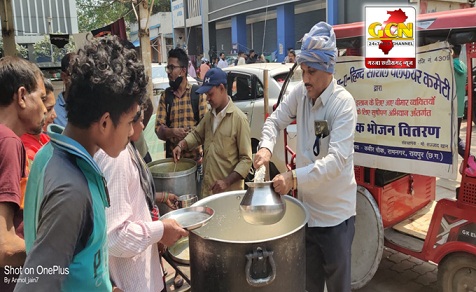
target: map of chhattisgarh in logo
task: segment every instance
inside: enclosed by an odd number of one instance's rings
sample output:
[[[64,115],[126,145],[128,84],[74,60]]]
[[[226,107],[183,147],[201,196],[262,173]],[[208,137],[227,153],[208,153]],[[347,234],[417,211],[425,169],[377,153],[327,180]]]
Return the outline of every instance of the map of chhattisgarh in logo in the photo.
[[[416,11],[413,6],[396,7],[384,6],[365,6],[366,24],[366,35],[365,44],[366,42],[365,64],[366,68],[373,69],[384,69],[388,68],[405,69],[412,69],[416,68],[416,46],[415,29]]]
[[[412,31],[411,27],[409,29],[405,24],[405,22],[408,18],[405,13],[402,9],[391,11],[386,11],[390,16],[386,22],[382,23],[386,26],[384,28],[380,27],[378,37],[382,36],[379,48],[386,56],[394,46],[391,38],[392,34],[392,30],[397,26],[397,30],[401,25],[401,30],[407,30],[412,37]],[[372,23],[368,33],[372,33],[375,38],[375,30],[377,23]],[[412,23],[408,24],[411,26]]]

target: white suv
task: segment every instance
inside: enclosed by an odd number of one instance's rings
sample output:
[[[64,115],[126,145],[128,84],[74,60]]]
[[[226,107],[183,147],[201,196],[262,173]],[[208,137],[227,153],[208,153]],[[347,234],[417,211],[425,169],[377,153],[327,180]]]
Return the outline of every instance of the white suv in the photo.
[[[241,109],[247,116],[250,123],[251,133],[251,142],[253,154],[257,152],[257,147],[261,137],[262,129],[265,120],[264,107],[264,88],[263,76],[264,70],[268,70],[268,94],[269,100],[268,115],[272,114],[273,108],[277,101],[280,91],[285,79],[293,64],[289,63],[284,64],[280,63],[257,63],[230,67],[222,69],[227,72],[228,93],[237,107]],[[276,168],[270,165],[270,177],[282,172],[286,171],[283,133],[281,133],[273,152],[273,156],[271,161]],[[302,73],[298,67],[289,83],[285,95],[297,84],[302,80]],[[288,144],[292,149],[296,149],[296,134],[295,127],[291,126],[287,131],[291,133],[288,137]]]

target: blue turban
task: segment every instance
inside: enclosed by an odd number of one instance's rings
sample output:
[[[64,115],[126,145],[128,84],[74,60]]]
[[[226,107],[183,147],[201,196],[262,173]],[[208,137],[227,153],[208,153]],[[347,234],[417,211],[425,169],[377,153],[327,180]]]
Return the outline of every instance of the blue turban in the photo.
[[[319,22],[313,26],[309,33],[305,34],[302,40],[301,52],[297,57],[298,64],[303,63],[318,70],[324,71],[333,74],[337,56],[336,39],[333,27],[324,22]]]

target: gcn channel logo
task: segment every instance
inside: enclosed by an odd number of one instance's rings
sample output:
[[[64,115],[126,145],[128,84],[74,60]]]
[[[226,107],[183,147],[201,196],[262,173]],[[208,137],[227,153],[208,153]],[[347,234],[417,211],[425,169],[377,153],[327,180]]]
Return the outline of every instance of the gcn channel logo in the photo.
[[[365,6],[365,33],[366,37],[365,41],[366,45],[365,58],[365,67],[369,69],[384,69],[388,68],[403,69],[412,69],[416,68],[416,29],[415,25],[416,21],[416,9],[412,6]]]

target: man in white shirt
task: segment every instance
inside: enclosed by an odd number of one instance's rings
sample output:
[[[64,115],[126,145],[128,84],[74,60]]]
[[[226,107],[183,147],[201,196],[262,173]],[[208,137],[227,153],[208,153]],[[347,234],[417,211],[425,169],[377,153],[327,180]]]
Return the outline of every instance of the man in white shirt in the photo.
[[[220,55],[219,61],[217,67],[222,69],[228,67],[228,64],[225,58],[225,54],[222,52]]]
[[[355,229],[356,192],[357,188],[354,176],[353,152],[354,146],[354,133],[357,117],[355,102],[351,94],[338,85],[333,75],[337,54],[335,35],[331,25],[320,21],[304,36],[300,55],[296,58],[302,69],[302,83],[294,88],[265,123],[259,150],[256,154],[254,163],[255,169],[269,161],[279,132],[296,119],[298,137],[296,166],[295,170],[277,175],[273,180],[274,189],[282,195],[286,194],[293,188],[298,190],[298,196],[310,213],[310,217],[306,231],[306,288],[308,292],[324,291],[325,283],[329,292],[351,291],[351,247]]]
[[[246,60],[245,58],[246,54],[243,52],[239,52],[237,62],[236,66],[237,65],[242,65],[246,64]]]

